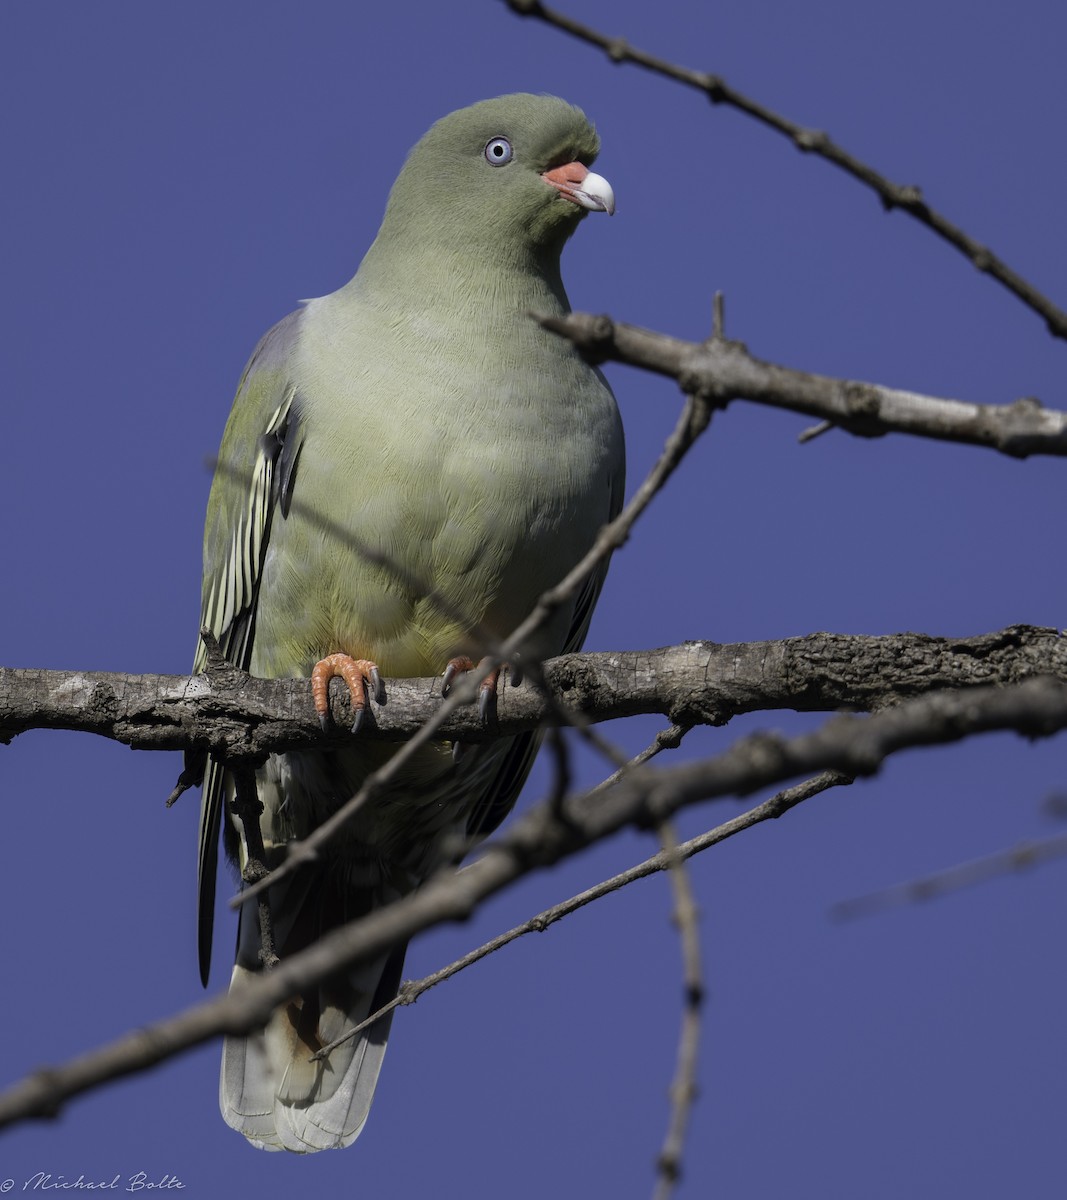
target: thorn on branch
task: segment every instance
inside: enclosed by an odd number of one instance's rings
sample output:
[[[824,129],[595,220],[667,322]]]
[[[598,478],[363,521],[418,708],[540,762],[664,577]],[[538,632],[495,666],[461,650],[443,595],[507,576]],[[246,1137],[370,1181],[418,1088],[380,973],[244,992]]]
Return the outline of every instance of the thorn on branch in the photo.
[[[711,340],[716,341],[723,340],[725,336],[724,297],[722,291],[717,290],[713,297],[713,314]]]
[[[187,754],[187,764],[179,776],[175,786],[165,802],[167,808],[171,808],[185,791],[198,786],[202,783],[207,757],[206,753],[190,751]]]
[[[836,428],[836,423],[829,420],[825,420],[807,428],[799,434],[797,439],[799,444],[806,444],[814,440],[833,429]]]
[[[232,670],[233,666],[225,656],[215,635],[208,627],[204,626],[200,631],[200,636],[205,646],[207,659],[206,673],[228,669]]]

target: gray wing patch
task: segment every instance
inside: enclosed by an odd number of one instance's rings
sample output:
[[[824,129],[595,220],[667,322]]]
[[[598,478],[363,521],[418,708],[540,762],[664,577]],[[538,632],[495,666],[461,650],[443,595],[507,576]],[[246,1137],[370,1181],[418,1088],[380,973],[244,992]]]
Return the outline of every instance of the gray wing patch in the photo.
[[[221,519],[229,524],[230,538],[217,546],[214,563],[205,572],[200,626],[213,632],[226,659],[246,671],[252,659],[260,578],[276,510],[286,517],[292,499],[302,442],[299,396],[290,384],[258,439],[251,469],[246,473],[235,462],[219,460],[216,469],[216,484],[239,497],[235,509]],[[201,981],[206,985],[211,964],[211,938],[215,907],[215,875],[218,858],[218,840],[227,790],[226,771],[212,759],[205,765],[197,860],[197,941]],[[206,649],[200,640],[192,672],[203,671],[206,664]]]
[[[290,387],[278,408],[274,411],[258,444],[255,462],[247,474],[234,464],[220,460],[216,469],[232,488],[246,487],[246,498],[233,525],[227,554],[205,581],[201,621],[215,636],[228,662],[247,670],[251,656],[259,581],[275,509],[280,507],[283,517],[288,515],[302,439],[299,430],[299,403],[295,388]],[[206,648],[199,642],[194,662],[194,674],[206,667]]]

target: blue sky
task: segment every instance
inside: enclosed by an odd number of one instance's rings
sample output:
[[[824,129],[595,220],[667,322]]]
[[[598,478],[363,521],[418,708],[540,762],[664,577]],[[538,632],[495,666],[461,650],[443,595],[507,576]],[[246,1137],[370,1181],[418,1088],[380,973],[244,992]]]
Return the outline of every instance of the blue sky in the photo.
[[[551,91],[581,105],[598,124],[618,214],[584,222],[563,263],[573,305],[694,339],[707,334],[713,290],[726,293],[727,331],[760,356],[808,370],[996,404],[1029,394],[1062,408],[1064,346],[1022,305],[902,214],[887,215],[859,185],[736,114],[510,14],[499,0],[446,5],[96,3],[8,4],[0,17],[4,167],[0,211],[5,524],[0,662],[12,666],[185,672],[195,646],[206,475],[244,362],[259,335],[300,299],[336,289],[354,273],[406,151],[436,117],[478,99],[514,90]],[[708,989],[700,1083],[680,1195],[850,1197],[1052,1195],[1063,1179],[1065,961],[1060,951],[1063,867],[1053,866],[934,903],[839,926],[826,916],[833,902],[1058,830],[1041,801],[1063,785],[1062,744],[1003,736],[899,758],[879,778],[817,800],[694,861]],[[71,1105],[57,1123],[23,1127],[0,1138],[0,1180],[179,1176],[189,1196],[325,1194],[484,1196],[647,1195],[664,1128],[682,992],[667,880],[651,879],[490,960],[398,1014],[373,1114],[353,1149],[304,1159],[256,1154],[218,1117],[215,1045]],[[1014,622],[1063,623],[1062,465],[892,437],[862,442],[837,433],[798,446],[805,419],[737,403],[722,416],[615,562],[588,643],[591,650],[778,637],[809,632],[976,634]],[[1062,304],[1066,303],[1063,6],[924,2],[713,5],[558,0],[567,12],[671,59],[706,70],[839,142],[926,197]],[[139,754],[86,736],[33,732],[0,752],[4,799],[2,1060],[7,1081],[199,1000],[194,933],[196,797],[164,811],[179,756]],[[407,973],[422,976],[508,926],[653,852],[650,840],[633,834],[521,885],[465,925],[418,940]],[[609,366],[626,425],[633,486],[657,454],[681,402],[671,383]],[[819,718],[772,714],[693,734],[683,755],[713,754],[745,729],[810,729]],[[232,918],[219,914],[212,991],[225,987]],[[740,810],[732,801],[686,814],[688,836]],[[659,728],[642,719],[614,732],[634,752]],[[521,804],[534,801],[546,778],[535,772]]]

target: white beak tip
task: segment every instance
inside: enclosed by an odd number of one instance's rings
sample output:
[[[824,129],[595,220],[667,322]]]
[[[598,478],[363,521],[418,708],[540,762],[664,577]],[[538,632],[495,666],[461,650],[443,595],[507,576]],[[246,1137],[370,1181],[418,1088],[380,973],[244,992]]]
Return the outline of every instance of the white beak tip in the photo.
[[[574,190],[573,198],[583,207],[591,211],[602,211],[611,216],[615,210],[615,200],[613,190],[609,182],[603,177],[590,171],[582,180],[580,187]]]

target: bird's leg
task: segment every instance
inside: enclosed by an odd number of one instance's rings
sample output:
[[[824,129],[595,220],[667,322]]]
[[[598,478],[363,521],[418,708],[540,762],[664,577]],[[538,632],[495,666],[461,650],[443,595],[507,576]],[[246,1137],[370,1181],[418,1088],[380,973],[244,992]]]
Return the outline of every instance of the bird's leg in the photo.
[[[513,686],[521,682],[521,671],[517,665],[502,664],[489,672],[479,685],[479,718],[482,726],[488,726],[495,715],[500,675],[506,668]],[[441,690],[443,696],[447,697],[457,676],[475,669],[476,665],[469,656],[455,656],[448,661],[444,672]],[[453,744],[453,759],[458,762],[464,751],[464,744],[458,741]]]
[[[366,697],[368,693],[380,704],[384,703],[386,697],[378,666],[370,660],[355,659],[345,653],[335,653],[317,662],[312,672],[311,685],[314,703],[323,731],[328,728],[329,710],[328,688],[330,680],[336,676],[341,677],[348,687],[354,716],[351,732],[358,732],[362,724],[366,708]]]
[[[265,851],[259,817],[263,811],[263,805],[259,797],[254,767],[246,763],[230,764],[235,787],[231,810],[241,823],[245,848],[245,863],[241,879],[247,884],[256,883],[269,873],[265,860]],[[279,961],[274,942],[272,915],[268,890],[261,893],[257,901],[260,936],[260,962],[268,969]]]

